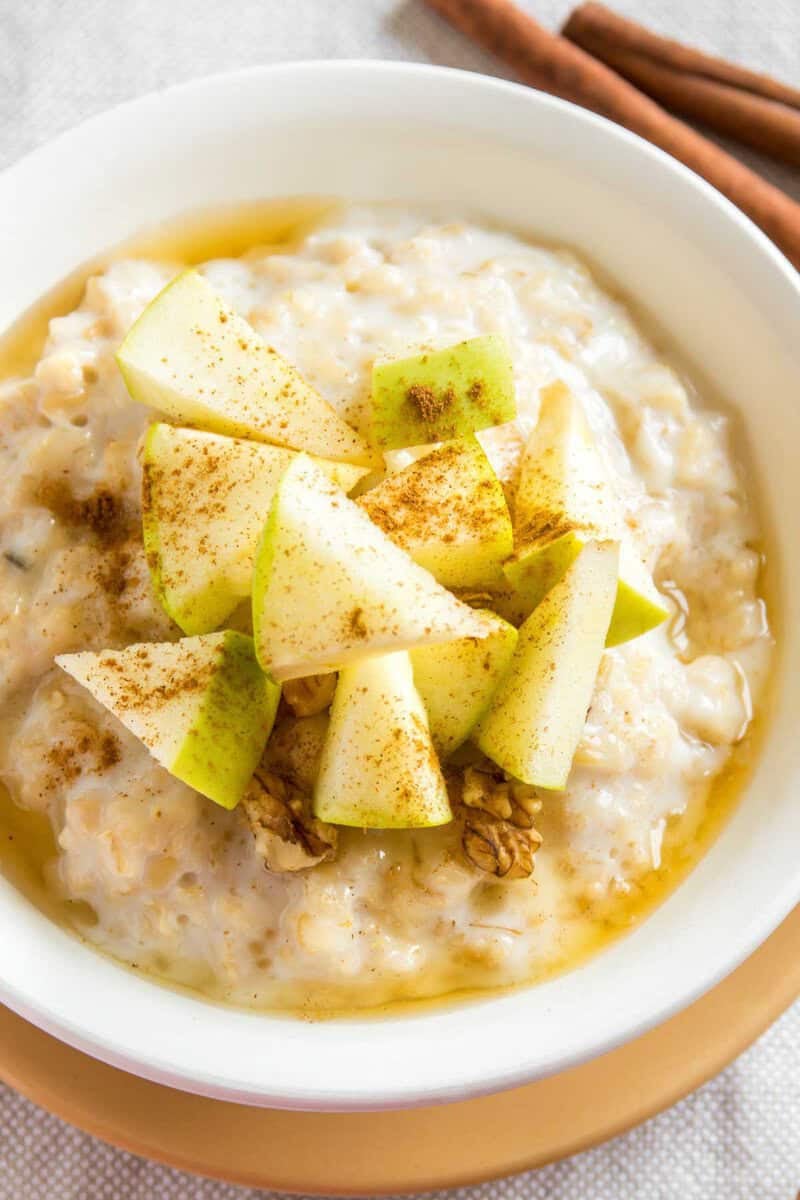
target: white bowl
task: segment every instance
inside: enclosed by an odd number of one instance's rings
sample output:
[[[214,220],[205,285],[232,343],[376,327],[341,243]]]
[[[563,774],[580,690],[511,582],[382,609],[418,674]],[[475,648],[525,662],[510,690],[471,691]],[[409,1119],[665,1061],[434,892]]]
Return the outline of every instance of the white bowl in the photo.
[[[98,1057],[157,1081],[223,1098],[273,1106],[324,1109],[393,1106],[453,1099],[523,1083],[601,1053],[670,1016],[728,973],[772,931],[800,897],[800,807],[796,795],[800,766],[796,716],[800,704],[800,561],[795,542],[800,499],[800,278],[752,224],[700,179],[646,143],[595,116],[531,90],[473,75],[416,65],[332,62],[283,65],[216,77],[145,98],[99,117],[31,155],[0,177],[0,328],[85,259],[148,225],[193,207],[304,192],[435,204],[462,216],[465,210],[584,251],[649,315],[738,409],[745,425],[764,508],[773,530],[772,564],[783,614],[776,704],[758,768],[735,815],[702,863],[665,904],[635,932],[581,968],[535,988],[453,1009],[441,1007],[390,1019],[315,1023],[225,1009],[168,990],[119,968],[56,927],[0,878],[0,922],[6,931],[0,971],[0,998],[47,1031]]]

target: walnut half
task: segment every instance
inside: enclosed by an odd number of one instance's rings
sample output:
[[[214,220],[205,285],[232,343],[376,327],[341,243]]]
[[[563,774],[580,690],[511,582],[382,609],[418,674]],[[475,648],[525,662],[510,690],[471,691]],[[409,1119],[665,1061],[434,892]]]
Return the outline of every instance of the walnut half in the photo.
[[[455,784],[455,816],[462,821],[462,846],[467,859],[477,868],[495,877],[512,880],[530,877],[534,869],[534,856],[543,839],[533,826],[534,817],[542,807],[534,788],[516,781],[506,779],[505,775],[467,767]]]
[[[313,817],[310,798],[305,792],[276,774],[259,769],[255,774],[242,801],[242,808],[254,835],[257,851],[263,858],[267,869],[274,872],[293,872],[309,868],[335,857],[337,845],[337,832],[335,828]]]
[[[336,689],[337,677],[336,673],[330,673],[299,678],[287,681],[283,684],[282,695],[296,717],[302,718],[314,715],[321,712],[330,706]]]

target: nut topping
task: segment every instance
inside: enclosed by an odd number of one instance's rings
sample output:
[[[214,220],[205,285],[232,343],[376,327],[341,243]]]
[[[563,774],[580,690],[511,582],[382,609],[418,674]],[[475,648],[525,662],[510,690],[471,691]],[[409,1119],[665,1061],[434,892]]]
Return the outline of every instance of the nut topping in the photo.
[[[242,801],[242,807],[254,835],[257,851],[263,858],[268,870],[279,873],[303,870],[335,857],[337,845],[337,832],[334,827],[316,819],[312,813],[310,796],[295,785],[272,773],[258,769]]]
[[[332,701],[336,687],[337,677],[333,672],[290,680],[283,684],[282,695],[296,717],[305,717],[314,715],[328,708]]]
[[[467,767],[455,784],[457,798],[453,808],[457,817],[463,822],[462,845],[466,857],[476,868],[496,877],[506,879],[519,879],[531,876],[534,869],[534,856],[542,841],[541,836],[534,827],[534,816],[542,809],[535,788],[506,778],[502,773]]]

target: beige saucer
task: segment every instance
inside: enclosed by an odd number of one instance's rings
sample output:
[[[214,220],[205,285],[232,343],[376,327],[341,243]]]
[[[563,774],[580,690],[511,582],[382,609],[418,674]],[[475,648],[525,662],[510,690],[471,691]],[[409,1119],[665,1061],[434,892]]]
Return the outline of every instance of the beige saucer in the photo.
[[[135,1153],[202,1174],[278,1191],[348,1195],[415,1191],[456,1186],[516,1172],[564,1157],[622,1132],[668,1106],[715,1074],[757,1037],[800,993],[800,906],[762,947],[713,991],[667,1023],[606,1056],[555,1077],[499,1095],[435,1108],[364,1114],[305,1114],[243,1107],[198,1097],[150,1083],[81,1055],[0,1007],[0,1077],[31,1099],[75,1125]]]

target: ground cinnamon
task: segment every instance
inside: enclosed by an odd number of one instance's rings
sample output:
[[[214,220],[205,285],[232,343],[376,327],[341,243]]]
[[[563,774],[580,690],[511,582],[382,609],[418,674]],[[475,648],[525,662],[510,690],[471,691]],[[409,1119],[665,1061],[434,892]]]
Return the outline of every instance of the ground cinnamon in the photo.
[[[573,10],[561,33],[669,108],[690,117],[778,159],[800,166],[800,92],[767,77],[712,57],[656,34],[592,1]]]
[[[567,39],[551,33],[508,0],[426,0],[429,5],[483,47],[509,63],[524,82],[599,113],[642,136],[675,157],[709,181],[753,219],[778,246],[796,267],[800,268],[800,205],[719,147],[667,112],[626,80]]]

